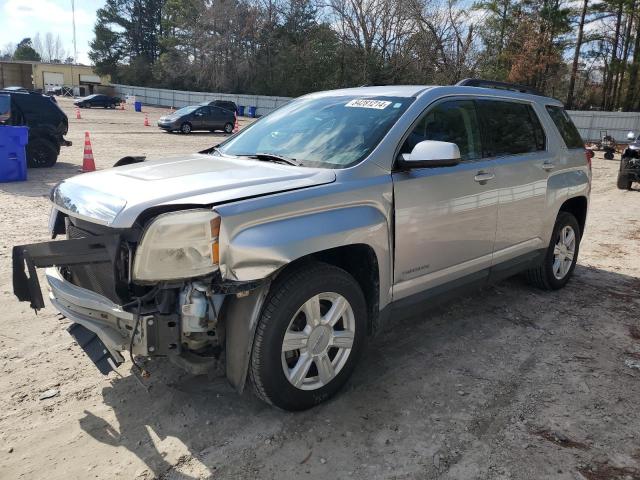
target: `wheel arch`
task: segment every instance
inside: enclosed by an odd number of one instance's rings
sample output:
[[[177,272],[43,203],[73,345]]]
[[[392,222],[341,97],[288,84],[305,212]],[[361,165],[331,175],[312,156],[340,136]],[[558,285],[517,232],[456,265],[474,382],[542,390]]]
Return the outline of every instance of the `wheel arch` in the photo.
[[[560,207],[559,212],[562,211],[570,213],[576,218],[580,227],[580,235],[583,235],[586,223],[586,219],[588,207],[588,202],[586,196],[578,196],[567,199]]]
[[[278,276],[294,269],[302,267],[306,262],[317,261],[335,266],[344,270],[354,278],[362,290],[367,304],[367,334],[375,334],[379,329],[380,293],[380,274],[378,260],[374,249],[369,245],[361,243],[340,246],[312,253],[297,259],[288,264],[274,275]]]

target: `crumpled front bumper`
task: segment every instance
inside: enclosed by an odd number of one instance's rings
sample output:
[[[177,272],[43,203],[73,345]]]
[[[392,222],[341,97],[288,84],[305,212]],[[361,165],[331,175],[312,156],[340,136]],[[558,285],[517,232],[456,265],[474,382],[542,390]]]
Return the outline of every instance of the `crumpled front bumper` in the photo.
[[[136,319],[134,314],[127,312],[107,298],[96,293],[73,284],[64,279],[56,267],[46,268],[45,275],[50,288],[49,298],[56,309],[70,320],[81,325],[97,335],[118,364],[125,360],[120,352],[128,350],[131,339],[131,333],[135,326]],[[140,341],[134,343],[134,353],[146,354],[146,347],[143,351]],[[139,329],[138,337],[142,335],[142,329]]]

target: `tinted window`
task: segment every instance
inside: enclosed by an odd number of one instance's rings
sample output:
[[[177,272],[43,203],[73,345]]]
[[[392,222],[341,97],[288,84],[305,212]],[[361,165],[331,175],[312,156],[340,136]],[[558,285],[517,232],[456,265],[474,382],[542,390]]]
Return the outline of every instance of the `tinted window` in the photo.
[[[403,145],[400,153],[409,153],[419,141],[432,140],[455,143],[459,148],[462,160],[470,160],[479,159],[482,155],[479,126],[474,101],[448,101],[437,105],[428,111],[411,133]]]
[[[234,111],[236,110],[235,104],[232,102],[228,102],[220,101],[222,102],[217,102],[217,106],[218,106],[224,109]]]
[[[544,150],[545,146],[544,132],[536,115],[531,106],[526,104],[513,102],[488,100],[481,100],[477,102],[485,133],[485,155],[490,157],[497,156],[521,154]]]
[[[569,116],[563,108],[555,106],[547,106],[546,109],[557,128],[565,143],[568,148],[584,148],[584,143],[577,129]]]

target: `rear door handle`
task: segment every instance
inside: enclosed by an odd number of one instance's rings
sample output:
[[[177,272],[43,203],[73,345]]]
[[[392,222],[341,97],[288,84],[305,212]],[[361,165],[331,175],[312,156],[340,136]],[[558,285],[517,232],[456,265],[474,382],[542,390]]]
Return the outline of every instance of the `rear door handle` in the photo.
[[[554,163],[546,162],[542,164],[542,168],[547,171],[550,171],[554,169],[555,167]]]
[[[480,184],[484,184],[490,180],[491,180],[496,177],[493,173],[489,173],[482,171],[480,171],[475,175],[474,180]]]

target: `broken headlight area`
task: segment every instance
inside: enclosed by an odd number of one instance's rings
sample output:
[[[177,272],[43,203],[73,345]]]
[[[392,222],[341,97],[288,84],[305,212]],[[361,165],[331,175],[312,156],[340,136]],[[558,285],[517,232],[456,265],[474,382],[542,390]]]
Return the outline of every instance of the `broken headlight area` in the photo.
[[[52,222],[52,235],[66,233],[68,239],[13,247],[14,291],[20,301],[29,301],[35,310],[45,307],[35,268],[47,268],[46,277],[49,284],[51,302],[60,313],[83,328],[72,328],[70,332],[102,372],[108,372],[123,362],[126,355],[148,357],[165,356],[194,374],[207,373],[219,366],[224,339],[223,315],[226,298],[231,295],[242,295],[257,287],[258,283],[223,282],[218,267],[218,234],[220,223],[219,216],[210,210],[199,209],[158,215],[143,228],[116,229],[60,214]]]

